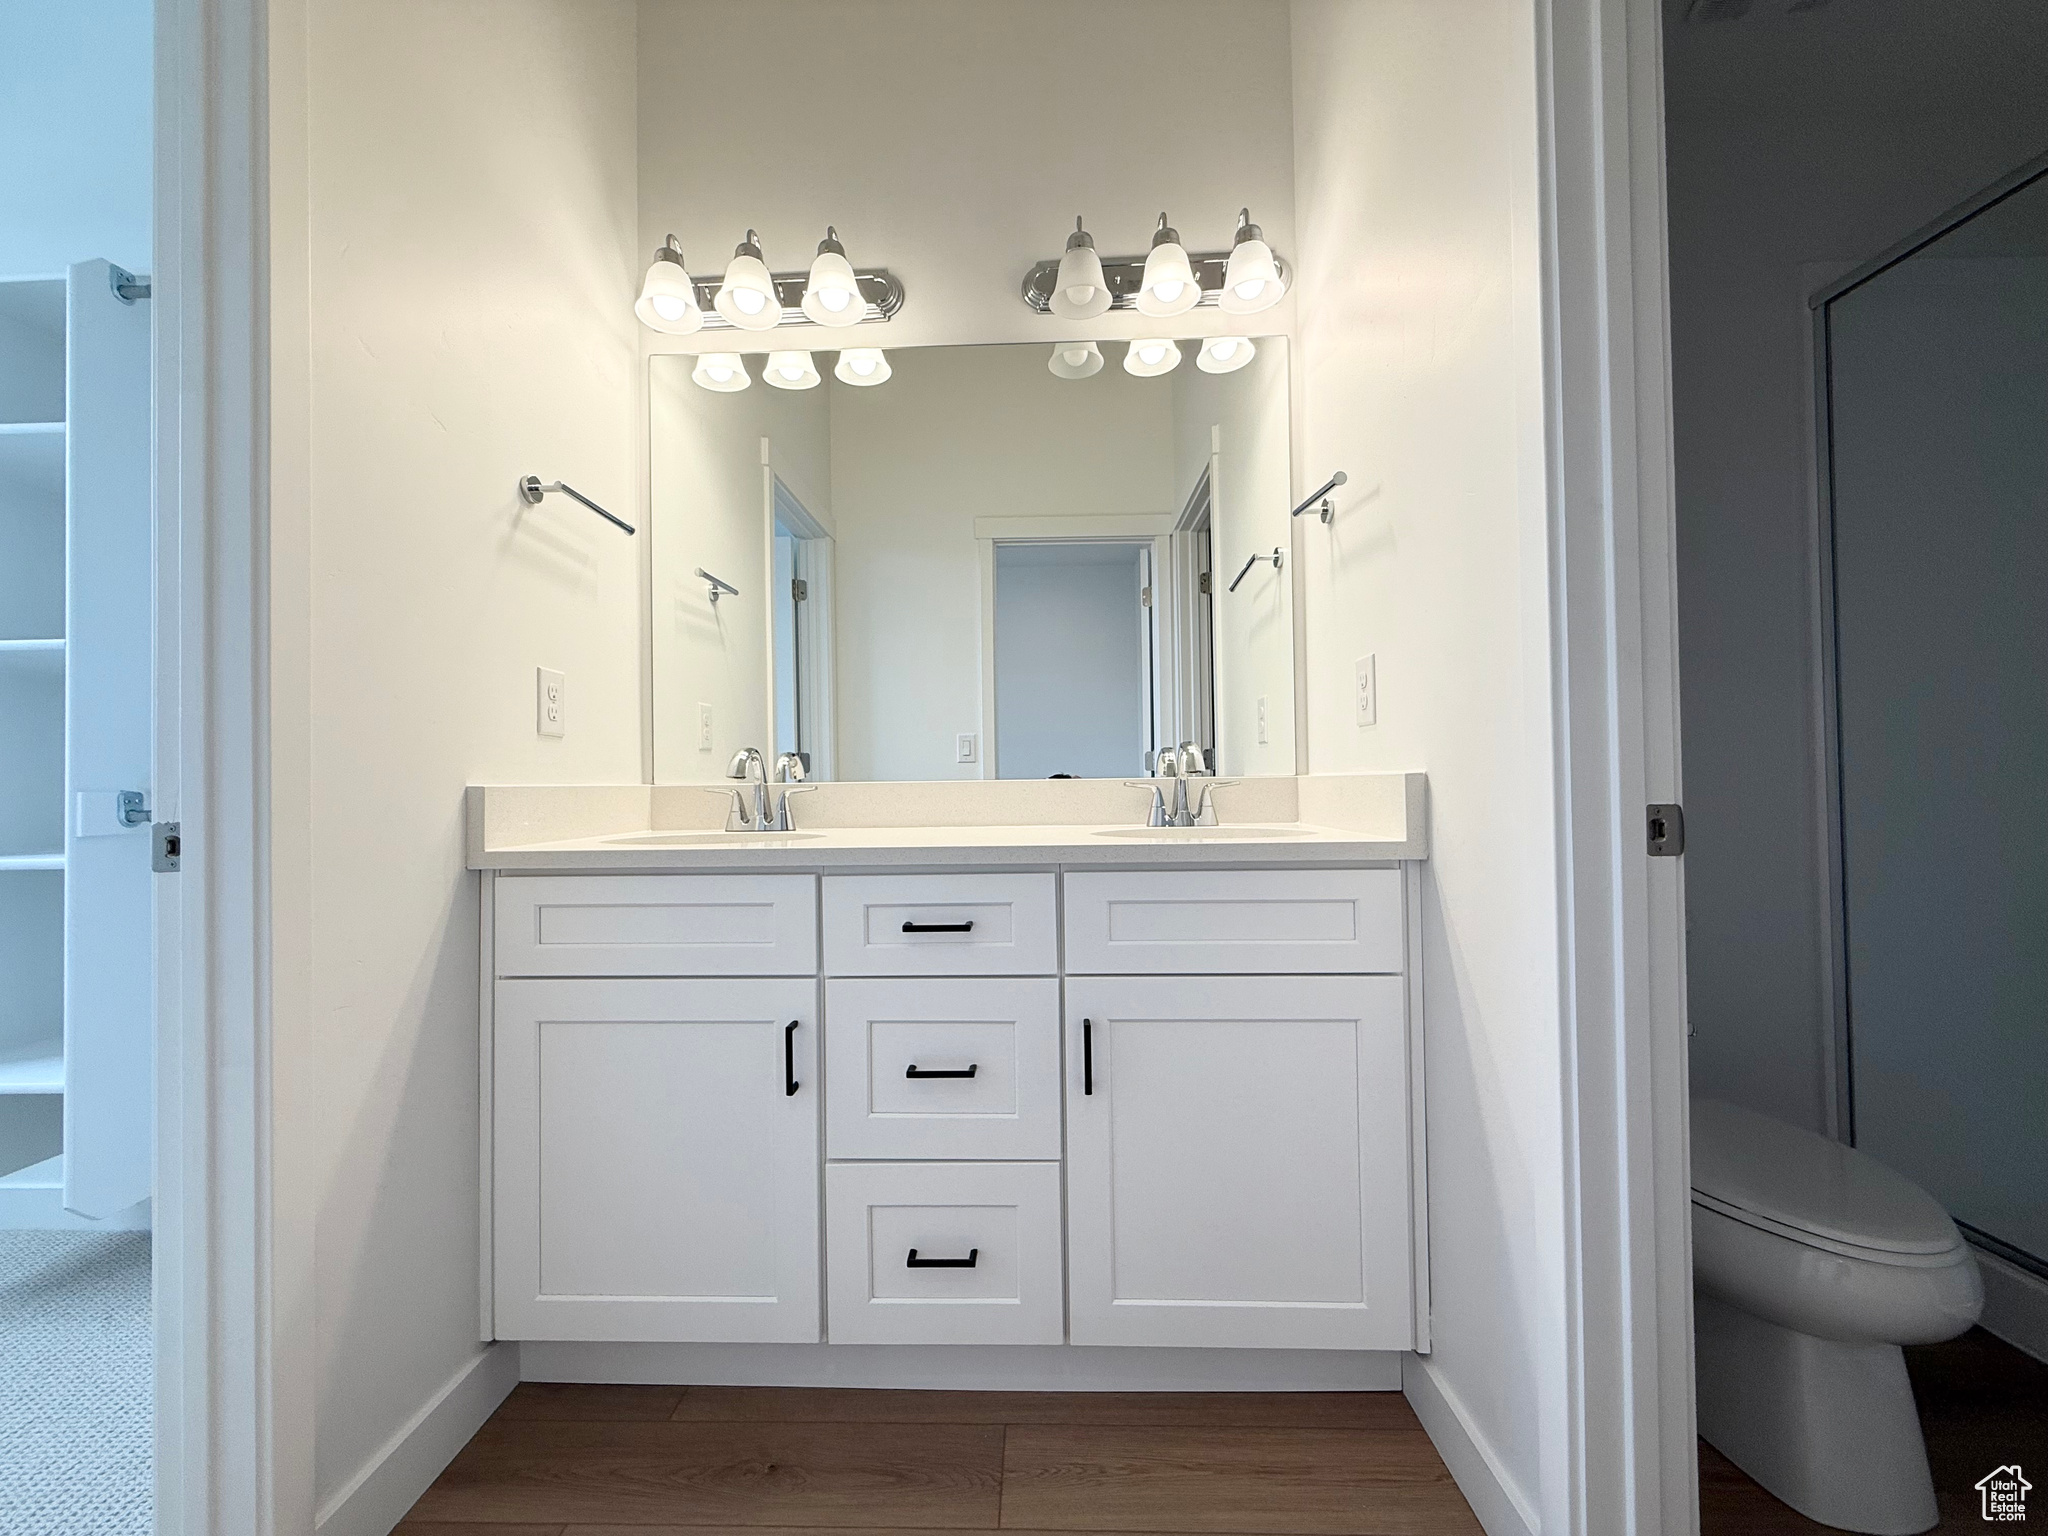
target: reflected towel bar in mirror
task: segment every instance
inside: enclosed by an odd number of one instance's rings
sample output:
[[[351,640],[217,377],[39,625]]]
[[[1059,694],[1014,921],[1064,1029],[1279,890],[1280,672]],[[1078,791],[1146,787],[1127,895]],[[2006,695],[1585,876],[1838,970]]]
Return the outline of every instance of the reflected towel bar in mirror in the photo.
[[[1276,572],[1281,569],[1283,561],[1283,550],[1276,546],[1270,554],[1255,553],[1251,555],[1226,589],[1233,594],[1255,564],[1270,560]]]
[[[1338,471],[1321,487],[1307,497],[1293,509],[1291,517],[1298,517],[1320,501],[1320,520],[1326,525],[1332,520],[1333,508],[1328,497],[1330,491],[1347,483],[1346,472]]]
[[[559,492],[567,495],[630,535],[635,533],[635,528],[562,481],[543,484],[537,476],[528,475],[519,482],[519,495],[527,505],[538,505],[546,494]]]
[[[710,602],[715,606],[721,595],[740,595],[737,588],[700,567],[694,569],[694,575],[708,584]]]

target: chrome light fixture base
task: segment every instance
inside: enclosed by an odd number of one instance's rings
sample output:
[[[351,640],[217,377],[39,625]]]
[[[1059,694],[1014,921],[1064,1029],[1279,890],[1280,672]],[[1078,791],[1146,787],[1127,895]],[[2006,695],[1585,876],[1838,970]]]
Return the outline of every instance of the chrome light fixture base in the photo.
[[[1142,289],[1146,256],[1103,258],[1101,263],[1105,284],[1112,296],[1111,312],[1136,310],[1138,297]],[[1196,307],[1216,307],[1224,290],[1224,277],[1231,252],[1189,253],[1189,261],[1201,292]],[[1025,303],[1036,313],[1051,315],[1051,298],[1056,288],[1060,262],[1056,259],[1039,262],[1031,268],[1022,281],[1021,294]],[[1276,255],[1274,261],[1285,284],[1291,289],[1291,269],[1284,259]],[[709,314],[705,315],[707,328],[718,322]]]
[[[902,309],[905,297],[903,286],[887,269],[859,268],[854,270],[862,298],[868,306],[860,324],[886,323]],[[803,311],[802,300],[811,276],[807,270],[771,273],[770,278],[782,308],[781,318],[773,328],[818,325]],[[691,276],[703,318],[702,330],[736,329],[727,318],[716,310],[713,303],[722,283],[722,276]]]

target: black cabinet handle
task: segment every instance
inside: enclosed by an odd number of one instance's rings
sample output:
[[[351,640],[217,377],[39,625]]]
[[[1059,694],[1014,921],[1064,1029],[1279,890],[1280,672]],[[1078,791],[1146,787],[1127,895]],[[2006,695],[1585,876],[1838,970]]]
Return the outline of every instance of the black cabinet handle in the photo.
[[[785,1096],[793,1096],[798,1092],[800,1085],[795,1077],[794,1064],[794,1034],[799,1025],[799,1021],[793,1019],[785,1028]]]
[[[901,930],[904,934],[923,933],[967,933],[972,931],[974,925],[972,920],[955,923],[921,923],[910,920],[904,920]]]
[[[976,1076],[979,1064],[972,1064],[964,1070],[937,1070],[921,1069],[915,1064],[910,1064],[905,1073],[907,1079],[935,1079],[939,1078],[958,1079],[971,1079]]]
[[[1092,1046],[1092,1021],[1084,1018],[1083,1023],[1084,1095],[1092,1096],[1093,1090]]]
[[[913,1248],[908,1251],[906,1266],[910,1268],[976,1268],[978,1257],[978,1248],[971,1249],[965,1258],[920,1258],[917,1249]]]

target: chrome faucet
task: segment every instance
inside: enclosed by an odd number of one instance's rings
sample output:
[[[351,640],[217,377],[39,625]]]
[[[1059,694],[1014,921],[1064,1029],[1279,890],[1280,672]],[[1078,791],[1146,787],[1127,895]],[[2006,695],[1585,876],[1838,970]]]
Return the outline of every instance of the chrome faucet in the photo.
[[[734,818],[742,824],[731,830],[774,831],[774,819],[770,807],[767,769],[759,748],[748,746],[734,753],[726,771],[726,777],[753,785],[751,814],[747,812],[744,793],[735,790]]]
[[[1154,779],[1132,782],[1132,787],[1147,787],[1153,791],[1153,801],[1147,821],[1148,826],[1183,828],[1217,824],[1212,791],[1239,782],[1216,780],[1209,771],[1204,750],[1194,741],[1184,741],[1176,748],[1161,748],[1155,756]],[[1189,797],[1188,782],[1192,778],[1206,781],[1191,804]],[[1172,779],[1175,793],[1169,806],[1161,781]]]

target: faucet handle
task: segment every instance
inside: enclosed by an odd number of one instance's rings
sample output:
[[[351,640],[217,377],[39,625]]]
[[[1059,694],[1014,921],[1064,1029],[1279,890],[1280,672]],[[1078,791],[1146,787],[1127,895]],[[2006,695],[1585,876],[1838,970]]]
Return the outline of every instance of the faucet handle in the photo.
[[[724,831],[747,830],[747,815],[744,795],[740,790],[714,785],[694,786],[707,793],[729,797],[730,802]]]
[[[1220,825],[1213,802],[1213,794],[1220,789],[1233,787],[1243,781],[1239,779],[1225,780],[1210,778],[1203,783],[1196,806],[1193,811],[1193,818],[1196,824]],[[1210,818],[1204,823],[1203,817]]]
[[[794,795],[818,789],[820,785],[807,784],[789,784],[783,789],[778,806],[773,830],[782,831],[793,831],[798,830],[792,814],[790,802]]]
[[[1153,827],[1167,826],[1167,811],[1162,785],[1155,779],[1135,781],[1124,781],[1126,787],[1150,789],[1153,797],[1146,825]]]

